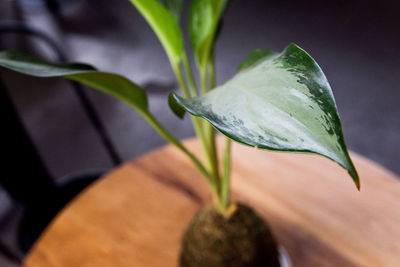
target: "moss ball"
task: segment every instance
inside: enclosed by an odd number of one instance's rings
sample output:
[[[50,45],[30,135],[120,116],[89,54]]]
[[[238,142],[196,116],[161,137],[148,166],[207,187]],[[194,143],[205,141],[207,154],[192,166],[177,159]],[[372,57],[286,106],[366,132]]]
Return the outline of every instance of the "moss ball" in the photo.
[[[198,211],[192,220],[183,237],[179,263],[181,267],[204,267],[208,266],[217,267],[280,267],[277,244],[267,224],[250,208],[242,204],[236,204],[236,208],[232,214],[228,217],[223,215],[216,210],[214,206],[207,206]]]

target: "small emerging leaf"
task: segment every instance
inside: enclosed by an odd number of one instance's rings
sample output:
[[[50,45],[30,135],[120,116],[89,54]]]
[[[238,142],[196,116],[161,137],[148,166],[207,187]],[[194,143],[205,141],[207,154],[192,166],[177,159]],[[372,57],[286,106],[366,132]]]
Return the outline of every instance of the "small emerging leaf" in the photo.
[[[177,103],[175,97],[174,99],[173,93],[170,93],[168,97],[168,103],[170,108],[173,112],[178,118],[183,119],[185,115],[186,111]]]
[[[179,25],[177,20],[171,12],[162,4],[156,0],[130,0],[131,2],[138,10],[143,16],[149,24],[158,37],[164,48],[171,62],[178,64],[183,56],[184,50],[183,36]]]
[[[96,71],[96,69],[90,65],[73,63],[74,64],[59,64],[46,62],[37,58],[20,52],[12,51],[4,51],[0,53],[0,66],[18,72],[31,76],[42,77],[53,77],[62,76],[71,80],[77,81],[106,93],[111,95],[127,103],[141,112],[147,112],[148,106],[146,93],[138,86],[126,78],[116,74]]]
[[[193,0],[190,10],[189,33],[190,38],[193,51],[198,62],[201,62],[201,54],[205,52],[201,51],[206,49],[206,42],[212,33],[213,27],[213,23],[214,19],[213,11],[212,0]]]
[[[205,66],[206,63],[213,50],[214,43],[219,30],[222,26],[221,19],[227,5],[231,1],[227,0],[194,0],[191,5],[189,17],[189,34],[193,51],[197,62],[201,66]]]
[[[359,189],[359,177],[348,153],[343,136],[341,124],[332,92],[327,79],[318,65],[306,52],[294,44],[290,44],[280,55],[269,52],[256,52],[240,67],[240,71],[227,83],[198,98],[186,99],[173,95],[180,105],[193,115],[202,117],[208,121],[221,132],[237,142],[260,148],[281,151],[307,152],[319,154],[335,161],[347,170]]]

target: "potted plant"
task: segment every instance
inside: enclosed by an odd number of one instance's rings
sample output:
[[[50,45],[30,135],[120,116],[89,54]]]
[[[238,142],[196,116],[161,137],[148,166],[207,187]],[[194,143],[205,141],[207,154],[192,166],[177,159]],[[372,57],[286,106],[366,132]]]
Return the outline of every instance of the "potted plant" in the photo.
[[[197,86],[184,45],[184,38],[179,22],[184,0],[130,0],[149,23],[164,47],[183,96],[171,93],[168,98],[168,103],[172,111],[181,119],[188,112],[205,156],[205,163],[200,160],[158,122],[149,109],[145,91],[130,80],[117,74],[98,71],[92,66],[78,63],[64,64],[50,63],[22,53],[13,51],[0,51],[0,66],[25,74],[38,77],[51,77],[60,76],[82,83],[111,95],[125,102],[141,114],[160,135],[187,156],[208,182],[214,200],[212,204],[200,210],[195,216],[184,234],[180,258],[180,266],[280,266],[276,241],[266,223],[248,206],[230,200],[230,154],[231,140],[257,148],[278,151],[313,153],[327,157],[346,169],[359,190],[359,177],[346,148],[341,125],[333,95],[327,79],[318,65],[311,56],[295,44],[290,44],[280,53],[266,49],[254,50],[238,68],[235,76],[223,85],[215,87],[214,44],[222,25],[222,18],[230,0],[192,0],[189,17],[189,35],[199,78]],[[216,139],[217,130],[227,137],[222,163],[218,162]]]

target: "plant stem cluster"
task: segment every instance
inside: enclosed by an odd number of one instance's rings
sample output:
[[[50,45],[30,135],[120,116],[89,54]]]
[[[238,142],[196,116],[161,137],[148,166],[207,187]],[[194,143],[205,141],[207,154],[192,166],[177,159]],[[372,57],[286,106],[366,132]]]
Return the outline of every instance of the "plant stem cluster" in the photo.
[[[161,136],[187,155],[201,173],[206,179],[212,190],[214,202],[217,208],[220,212],[224,212],[228,209],[230,201],[230,181],[231,141],[227,137],[223,159],[223,167],[221,171],[216,143],[216,131],[210,123],[203,119],[197,117],[191,116],[192,123],[196,134],[201,144],[205,159],[205,164],[192,153],[176,138],[170,133],[149,113],[143,114],[143,116]],[[204,67],[199,67],[200,87],[200,91],[196,86],[191,68],[187,56],[183,56],[182,64],[171,62],[171,65],[182,93],[185,98],[193,98],[206,93],[215,88],[215,67],[214,58],[210,57],[208,64]]]
[[[184,98],[194,98],[206,93],[215,88],[214,48],[216,36],[220,28],[221,16],[230,0],[195,0],[191,3],[189,25],[189,33],[199,78],[199,85],[196,84],[190,63],[185,49],[183,36],[179,21],[183,6],[183,0],[160,1],[156,0],[130,0],[144,17],[157,35],[165,50]],[[230,140],[227,140],[224,156],[224,166],[221,173],[216,144],[216,131],[212,125],[202,118],[191,116],[192,123],[196,134],[201,144],[205,157],[205,164],[201,161],[184,146],[179,140],[174,137],[147,111],[141,111],[141,113],[160,135],[185,153],[207,180],[212,190],[215,204],[219,212],[225,212],[229,206],[230,178]]]

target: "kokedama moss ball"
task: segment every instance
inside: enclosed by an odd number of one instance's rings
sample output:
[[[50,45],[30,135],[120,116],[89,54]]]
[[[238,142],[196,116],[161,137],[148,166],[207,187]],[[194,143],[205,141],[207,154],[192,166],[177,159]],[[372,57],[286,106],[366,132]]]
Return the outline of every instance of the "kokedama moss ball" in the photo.
[[[208,206],[200,210],[195,216],[191,222],[183,237],[182,246],[179,262],[181,267],[280,267],[277,246],[277,245],[267,224],[250,208],[242,204],[236,204],[236,210],[228,217],[221,214],[212,206]]]

